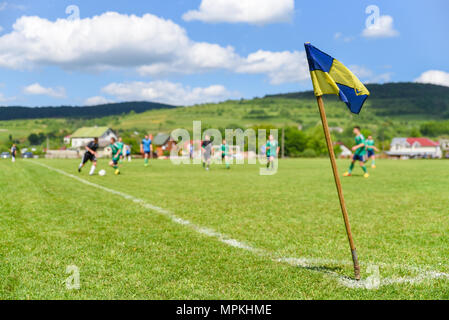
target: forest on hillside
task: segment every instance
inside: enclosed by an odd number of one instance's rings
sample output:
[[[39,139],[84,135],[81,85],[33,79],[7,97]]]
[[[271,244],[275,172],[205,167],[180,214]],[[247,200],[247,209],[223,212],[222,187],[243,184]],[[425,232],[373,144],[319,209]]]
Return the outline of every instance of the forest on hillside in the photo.
[[[440,86],[428,84],[412,83],[388,83],[384,84],[369,84],[366,86],[370,92],[370,97],[367,99],[377,116],[395,116],[400,117],[425,115],[443,119],[449,119],[449,87]],[[300,92],[265,96],[272,97],[296,99],[314,99],[313,91]],[[337,100],[338,96],[326,96],[326,99]]]
[[[159,103],[147,102],[124,102],[122,103],[112,103],[95,106],[74,107],[70,106],[48,107],[24,107],[18,106],[0,107],[0,120],[29,119],[52,118],[99,118],[113,115],[126,114],[132,111],[136,113],[142,113],[149,110],[175,108],[174,106]]]

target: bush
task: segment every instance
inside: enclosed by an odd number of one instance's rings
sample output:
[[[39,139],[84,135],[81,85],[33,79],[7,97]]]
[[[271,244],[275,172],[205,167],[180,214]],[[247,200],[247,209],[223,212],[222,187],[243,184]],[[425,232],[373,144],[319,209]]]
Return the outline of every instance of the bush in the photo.
[[[422,124],[420,128],[420,132],[425,136],[429,136],[434,137],[441,135],[445,135],[449,134],[449,121],[440,121],[442,122],[432,121],[434,122],[429,122]]]
[[[317,157],[317,152],[316,154],[315,150],[309,148],[305,150],[301,153],[301,157],[306,158],[313,158]]]
[[[123,141],[126,145],[130,145],[131,147],[131,153],[134,154],[139,154],[140,152],[140,141],[137,141],[137,139],[129,137],[123,137]]]
[[[310,149],[314,150],[317,156],[324,155],[328,152],[328,151],[325,138],[323,131],[323,130],[320,126],[316,126],[308,131],[307,134],[308,138],[307,145],[306,149]]]
[[[28,136],[28,140],[31,146],[32,145],[37,145],[35,146],[42,144],[46,139],[46,135],[42,132],[38,134],[33,133]]]
[[[285,129],[285,155],[289,157],[297,157],[301,156],[301,154],[306,148],[307,142],[307,138],[306,134],[294,127],[290,127]]]

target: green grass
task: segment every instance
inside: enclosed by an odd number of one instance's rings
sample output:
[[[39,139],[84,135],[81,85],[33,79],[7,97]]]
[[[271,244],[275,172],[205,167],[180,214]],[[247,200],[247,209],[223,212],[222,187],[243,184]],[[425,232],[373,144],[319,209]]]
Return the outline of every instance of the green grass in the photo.
[[[278,257],[301,257],[347,261],[349,263],[322,262],[314,268],[303,268],[273,261],[268,257],[230,246],[171,220],[136,203],[34,164],[30,161],[0,161],[2,188],[0,195],[0,299],[449,299],[449,280],[440,278],[413,284],[408,283],[387,285],[374,290],[348,288],[327,273],[332,271],[340,277],[352,277],[350,254],[328,159],[313,160],[285,160],[280,162],[279,172],[272,176],[259,176],[258,165],[233,166],[229,171],[217,164],[207,173],[199,166],[188,165],[174,166],[168,161],[155,161],[146,169],[141,160],[123,164],[121,176],[114,176],[109,168],[106,177],[88,176],[86,168],[79,176],[83,179],[133,196],[170,211],[182,218],[202,227],[207,227]],[[419,273],[393,264],[411,266],[448,273],[447,249],[449,245],[447,207],[449,170],[445,161],[393,161],[381,160],[369,179],[364,179],[357,167],[354,177],[342,179],[344,191],[364,278],[370,263],[379,264],[381,278],[416,277]],[[81,290],[67,290],[65,285],[67,265],[76,265],[80,268]],[[78,161],[60,160],[38,160],[39,162],[75,175]],[[339,161],[339,168],[342,173],[348,165],[347,161]],[[106,168],[107,160],[100,160],[99,169]]]

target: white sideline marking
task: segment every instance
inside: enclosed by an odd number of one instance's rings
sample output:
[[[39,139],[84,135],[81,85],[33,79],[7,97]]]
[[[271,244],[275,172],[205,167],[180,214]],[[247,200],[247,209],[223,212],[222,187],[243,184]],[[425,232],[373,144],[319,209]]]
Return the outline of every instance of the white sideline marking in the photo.
[[[210,228],[202,227],[177,216],[170,211],[148,203],[143,200],[119,191],[114,190],[88,181],[59,169],[46,165],[41,162],[29,162],[46,168],[76,180],[82,183],[125,198],[139,204],[145,208],[167,217],[172,221],[178,224],[189,227],[200,234],[215,238],[221,242],[233,247],[245,250],[262,257],[268,257],[273,261],[307,269],[311,271],[323,273],[338,281],[341,285],[354,289],[358,288],[363,289],[377,289],[381,287],[396,284],[418,284],[426,281],[440,279],[449,279],[449,273],[430,270],[414,266],[379,263],[361,263],[361,265],[373,265],[418,272],[418,276],[412,277],[386,278],[380,278],[377,285],[373,286],[369,279],[363,279],[359,281],[349,278],[327,268],[323,265],[352,265],[352,262],[327,259],[302,257],[298,258],[275,257],[275,255],[263,249],[256,248],[218,232]]]

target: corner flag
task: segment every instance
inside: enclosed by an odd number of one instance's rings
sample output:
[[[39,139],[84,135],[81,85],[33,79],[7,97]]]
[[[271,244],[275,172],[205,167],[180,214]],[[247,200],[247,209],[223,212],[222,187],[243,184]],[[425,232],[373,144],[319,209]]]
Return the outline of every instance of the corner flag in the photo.
[[[369,92],[363,84],[342,64],[337,60],[316,48],[309,43],[305,43],[305,47],[315,94],[317,101],[329,155],[341,208],[351,251],[354,267],[355,279],[360,281],[360,268],[356,249],[353,238],[346,206],[334,152],[333,145],[324,106],[322,95],[327,94],[337,94],[342,101],[346,103],[351,112],[358,114],[369,94]]]
[[[311,76],[314,88],[315,96],[321,96],[325,94],[334,94],[338,95],[341,101],[345,102],[352,113],[358,114],[370,93],[355,75],[340,62],[327,54],[321,51],[309,43],[305,43],[305,47]]]

